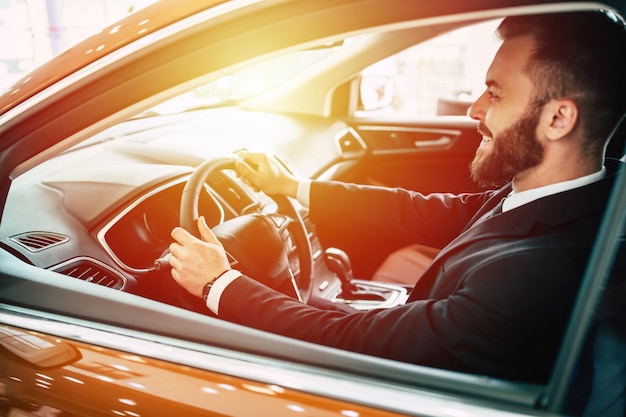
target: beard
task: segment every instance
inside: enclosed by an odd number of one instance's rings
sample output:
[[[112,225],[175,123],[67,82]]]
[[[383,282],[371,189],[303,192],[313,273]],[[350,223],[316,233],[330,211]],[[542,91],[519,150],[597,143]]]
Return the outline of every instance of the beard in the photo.
[[[495,137],[481,120],[478,126],[478,132],[484,136],[492,138],[491,146],[487,148],[478,148],[475,156],[470,165],[471,178],[481,187],[499,187],[509,182],[518,174],[539,164],[543,158],[544,150],[537,138],[536,133],[542,106],[530,106],[526,113],[511,126]]]

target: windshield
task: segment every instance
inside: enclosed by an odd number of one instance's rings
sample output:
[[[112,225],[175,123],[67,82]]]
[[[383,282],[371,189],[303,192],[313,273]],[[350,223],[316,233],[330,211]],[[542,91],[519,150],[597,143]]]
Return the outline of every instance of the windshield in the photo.
[[[309,49],[292,52],[246,67],[238,71],[223,76],[186,93],[169,100],[152,108],[150,113],[157,114],[174,113],[196,109],[235,103],[272,90],[276,88],[315,63],[347,46],[348,42],[342,41],[324,45],[318,48]]]

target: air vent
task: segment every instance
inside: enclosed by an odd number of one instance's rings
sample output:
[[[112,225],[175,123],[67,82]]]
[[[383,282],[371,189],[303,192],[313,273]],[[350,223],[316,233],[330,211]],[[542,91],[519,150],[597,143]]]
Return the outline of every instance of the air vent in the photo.
[[[51,269],[56,272],[88,282],[114,289],[122,289],[126,281],[120,275],[102,264],[94,260],[85,258],[79,258],[59,265]]]
[[[9,238],[13,241],[24,247],[31,252],[38,252],[51,247],[65,243],[70,240],[67,236],[50,232],[30,232],[18,235]]]

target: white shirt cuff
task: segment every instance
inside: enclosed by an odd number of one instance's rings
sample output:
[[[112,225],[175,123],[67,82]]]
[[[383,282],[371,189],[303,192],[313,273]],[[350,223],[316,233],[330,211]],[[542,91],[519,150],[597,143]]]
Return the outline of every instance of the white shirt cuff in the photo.
[[[219,306],[219,302],[222,294],[226,287],[232,283],[236,279],[243,275],[240,271],[234,270],[228,270],[218,277],[218,279],[214,282],[209,291],[208,296],[206,301],[206,305],[214,314],[218,315]]]
[[[297,190],[297,196],[296,194],[297,199],[303,206],[308,207],[310,206],[310,192],[312,180],[303,179],[299,180]]]

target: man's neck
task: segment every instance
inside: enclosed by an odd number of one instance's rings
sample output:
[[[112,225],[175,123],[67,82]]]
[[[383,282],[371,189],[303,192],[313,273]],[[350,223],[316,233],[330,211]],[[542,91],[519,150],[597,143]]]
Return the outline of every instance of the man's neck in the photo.
[[[598,172],[602,169],[603,165],[602,161],[587,162],[578,160],[580,161],[564,161],[560,163],[547,164],[543,163],[520,173],[514,177],[512,185],[514,192],[520,192],[549,185],[563,182],[587,176]]]
[[[606,175],[606,170],[604,167],[596,172],[575,178],[545,185],[521,191],[514,190],[507,198],[504,202],[503,207],[503,211],[507,211],[531,202],[540,198],[560,193],[582,187],[603,179]]]

